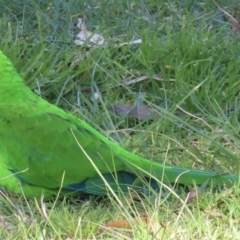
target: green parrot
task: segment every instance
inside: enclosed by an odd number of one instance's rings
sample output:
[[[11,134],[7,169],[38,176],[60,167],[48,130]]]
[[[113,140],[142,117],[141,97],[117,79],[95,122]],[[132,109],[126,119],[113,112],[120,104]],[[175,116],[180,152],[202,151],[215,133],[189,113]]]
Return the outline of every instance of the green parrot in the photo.
[[[237,182],[239,177],[232,175],[221,175],[214,173],[184,169],[162,165],[158,163],[138,156],[125,150],[101,134],[84,121],[51,104],[35,94],[25,85],[23,80],[17,72],[8,58],[0,50],[0,186],[6,190],[18,195],[24,194],[28,198],[39,198],[43,195],[46,200],[59,194],[74,194],[87,193],[101,195],[126,193],[132,188],[140,192],[149,189],[158,190],[160,181],[167,184],[192,184],[201,185],[210,179],[220,185]]]

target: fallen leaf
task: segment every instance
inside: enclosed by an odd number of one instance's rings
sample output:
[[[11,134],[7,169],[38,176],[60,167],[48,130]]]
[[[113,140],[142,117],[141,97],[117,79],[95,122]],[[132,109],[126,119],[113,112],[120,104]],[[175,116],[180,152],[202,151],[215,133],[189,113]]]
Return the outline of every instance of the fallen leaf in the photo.
[[[113,105],[108,108],[111,112],[112,111],[121,116],[128,116],[128,117],[140,120],[153,119],[154,119],[155,113],[154,111],[143,104],[138,104],[131,103],[127,104],[117,104]]]
[[[133,229],[133,225],[136,226],[137,226],[140,224],[147,227],[149,233],[155,235],[153,236],[158,236],[163,234],[164,231],[161,231],[166,228],[162,226],[161,225],[159,222],[152,220],[148,218],[132,218],[131,221],[124,219],[112,221],[108,223],[101,228],[102,230],[106,230],[106,228],[126,229]],[[161,239],[161,238],[162,237],[158,238]]]
[[[132,229],[131,221],[129,221],[125,219],[120,219],[122,220],[115,220],[108,223],[103,227],[110,228],[117,228]],[[148,221],[148,219],[147,218],[143,218],[137,219],[138,218],[134,218],[131,220],[135,223],[137,223],[141,222],[143,225],[147,225]]]
[[[189,192],[188,194],[185,202],[188,203],[194,201],[202,196],[206,191],[207,185],[208,187],[209,181],[212,179],[210,178],[206,180],[200,187],[196,187]]]
[[[208,216],[209,219],[211,217],[223,219],[223,214],[219,211],[217,209],[213,209],[209,211],[205,211],[205,212]]]
[[[87,30],[84,20],[82,18],[78,18],[77,27],[81,30],[77,35],[77,39],[73,42],[77,45],[82,45],[86,43],[87,41],[87,46],[92,46],[93,44],[98,45],[103,45],[105,41],[104,37],[101,34],[97,33],[93,33]]]

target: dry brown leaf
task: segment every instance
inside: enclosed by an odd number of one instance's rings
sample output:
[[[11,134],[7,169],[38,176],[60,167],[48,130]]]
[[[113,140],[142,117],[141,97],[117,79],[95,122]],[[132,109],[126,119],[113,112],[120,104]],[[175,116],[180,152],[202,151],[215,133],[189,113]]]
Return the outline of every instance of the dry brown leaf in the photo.
[[[146,226],[148,228],[148,232],[156,237],[158,238],[156,239],[162,239],[162,234],[163,236],[165,229],[166,231],[166,227],[162,226],[158,221],[155,221],[146,217],[144,218],[132,218],[131,221],[124,219],[108,222],[105,226],[101,228],[101,230],[105,230],[110,228],[121,229],[126,229],[131,230],[134,228],[131,226],[135,225],[134,226],[141,224],[144,226]],[[132,223],[133,225],[130,224]]]
[[[223,214],[219,211],[216,209],[214,209],[210,211],[204,211],[208,216],[209,219],[211,217],[218,218],[222,219],[223,218]]]
[[[128,229],[132,229],[131,221],[129,221],[125,219],[120,219],[122,220],[115,220],[108,223],[103,227],[108,228],[115,228]],[[134,218],[133,217],[132,222],[137,223],[141,222],[143,225],[147,225],[148,221],[148,219],[147,218],[143,218],[137,219],[138,218]]]
[[[198,198],[198,194],[196,190],[197,189],[193,189],[187,194],[186,203],[187,203],[191,202],[197,199]]]
[[[206,180],[200,187],[196,187],[189,192],[186,199],[186,203],[188,203],[194,201],[202,196],[205,192],[210,180],[210,178]]]
[[[139,120],[154,119],[154,116],[156,116],[154,111],[143,104],[137,104],[135,107],[133,103],[128,103],[130,104],[117,104],[113,105],[108,108],[111,112],[112,111],[121,116],[123,116],[125,115],[131,118],[137,119]]]

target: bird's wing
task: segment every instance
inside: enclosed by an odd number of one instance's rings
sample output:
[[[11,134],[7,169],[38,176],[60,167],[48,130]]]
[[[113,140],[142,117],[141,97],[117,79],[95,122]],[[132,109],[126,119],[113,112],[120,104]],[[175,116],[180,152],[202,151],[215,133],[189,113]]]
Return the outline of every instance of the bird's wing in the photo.
[[[119,155],[112,148],[120,147],[114,144],[91,127],[86,123],[50,104],[45,105],[46,111],[38,114],[37,109],[35,112],[30,110],[24,111],[21,108],[21,112],[25,112],[24,116],[16,114],[13,118],[7,120],[9,127],[3,132],[2,137],[4,140],[4,145],[8,153],[8,167],[10,172],[15,173],[26,170],[25,172],[16,175],[22,181],[31,184],[51,188],[59,187],[63,179],[63,185],[67,185],[81,182],[86,179],[96,176],[97,174],[88,157],[92,159],[94,163],[101,173],[107,173],[113,171],[117,171],[123,169],[123,164]],[[86,154],[81,150],[81,146],[85,150]]]

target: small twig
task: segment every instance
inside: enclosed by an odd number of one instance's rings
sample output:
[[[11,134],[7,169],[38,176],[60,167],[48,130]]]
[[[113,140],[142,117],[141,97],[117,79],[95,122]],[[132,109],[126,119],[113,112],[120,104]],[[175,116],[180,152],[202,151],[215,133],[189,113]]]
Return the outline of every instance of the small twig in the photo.
[[[215,4],[219,9],[220,10],[226,15],[229,17],[229,21],[231,22],[233,26],[236,30],[236,31],[240,33],[240,25],[238,21],[231,15],[226,11],[219,6],[215,1],[215,0],[212,1],[215,3]]]
[[[148,76],[142,76],[134,79],[128,80],[130,78],[126,78],[124,82],[122,83],[120,83],[114,86],[112,86],[112,88],[124,86],[128,86],[136,83],[150,79],[150,77]],[[167,80],[163,79],[160,77],[156,75],[155,74],[152,78],[157,81],[174,82],[175,82],[175,79],[171,79]],[[91,92],[92,89],[88,87],[82,89],[82,92]],[[102,89],[99,91],[104,92],[106,91],[106,89]]]
[[[127,81],[123,84],[121,83],[116,86],[119,86],[126,85],[126,86],[136,83],[146,80],[147,80],[151,77],[147,76],[144,76],[130,80]],[[156,75],[152,77],[154,78],[153,79],[157,81],[164,81],[175,82],[175,80],[173,79],[165,80],[160,77]]]

